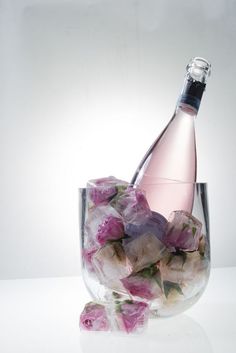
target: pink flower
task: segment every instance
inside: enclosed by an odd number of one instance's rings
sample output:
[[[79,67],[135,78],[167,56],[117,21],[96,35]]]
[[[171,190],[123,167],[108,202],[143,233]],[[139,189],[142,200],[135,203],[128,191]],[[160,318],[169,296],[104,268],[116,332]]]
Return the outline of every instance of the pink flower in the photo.
[[[96,237],[99,244],[103,245],[109,240],[114,240],[122,238],[124,235],[124,227],[121,218],[115,217],[110,215],[106,217],[100,225],[99,225]]]
[[[128,333],[134,332],[135,331],[139,328],[143,328],[147,322],[149,313],[149,308],[147,303],[135,301],[129,301],[127,300],[119,305],[118,310],[117,317],[119,321],[118,325],[120,329],[125,331]]]
[[[125,222],[128,223],[141,224],[146,221],[146,219],[152,215],[150,208],[147,201],[144,193],[142,190],[133,188],[128,188],[125,192],[120,195],[120,196],[117,200],[115,205],[114,206],[117,210],[122,216]]]
[[[110,325],[107,316],[105,308],[103,305],[91,302],[90,302],[85,305],[85,306],[83,311],[80,316],[80,327],[82,330],[95,331],[107,331],[110,329]]]
[[[82,252],[82,256],[83,262],[85,266],[86,269],[90,272],[95,272],[92,260],[95,253],[97,252],[98,248],[92,247],[94,248],[87,249],[83,249]]]
[[[92,188],[89,190],[89,194],[90,198],[96,206],[100,204],[107,204],[112,197],[117,193],[117,191],[115,187],[101,187],[97,188]]]
[[[101,179],[90,180],[87,185],[89,192],[89,196],[91,200],[94,204],[96,206],[102,204],[108,204],[111,199],[116,195],[118,191],[118,187],[122,185],[127,187],[128,183],[115,178],[116,177],[110,176],[110,177],[100,178]]]
[[[136,296],[143,299],[152,300],[161,296],[162,292],[162,290],[155,280],[154,278],[146,278],[139,275],[132,275],[128,277],[121,280],[121,281],[123,285],[128,291],[132,296]]]
[[[165,245],[172,251],[175,251],[175,249],[187,251],[194,251],[198,249],[200,240],[201,232],[202,225],[200,221],[187,212],[183,211],[175,211],[171,213],[166,232],[162,240]]]

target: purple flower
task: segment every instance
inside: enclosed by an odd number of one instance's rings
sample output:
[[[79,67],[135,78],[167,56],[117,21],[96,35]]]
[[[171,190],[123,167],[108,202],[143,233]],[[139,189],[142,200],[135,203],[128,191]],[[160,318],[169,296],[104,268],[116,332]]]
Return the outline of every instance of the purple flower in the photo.
[[[149,308],[147,303],[136,301],[128,301],[128,300],[118,305],[117,315],[118,321],[118,325],[120,330],[124,330],[125,332],[130,333],[135,331],[139,328],[143,328],[147,322],[149,313]]]
[[[175,251],[175,249],[187,251],[194,251],[198,249],[201,235],[201,231],[202,225],[200,221],[187,212],[183,211],[175,211],[171,213],[169,221],[167,227],[166,232],[163,238],[163,242],[171,251]]]
[[[120,195],[120,196],[116,201],[115,205],[114,206],[117,210],[122,216],[125,222],[128,223],[141,224],[152,214],[143,190],[132,188],[128,188],[125,192]]]
[[[124,235],[124,226],[122,221],[121,218],[115,217],[110,215],[106,217],[100,225],[99,225],[97,233],[96,238],[99,243],[99,244],[103,245],[109,240],[114,240],[122,238]]]
[[[80,327],[82,330],[95,331],[107,331],[110,329],[110,325],[107,316],[105,308],[103,305],[91,302],[90,302],[85,305],[85,306],[83,311],[80,316]]]
[[[121,281],[123,285],[128,291],[132,296],[136,296],[143,299],[152,300],[161,296],[162,292],[162,290],[154,278],[139,276],[141,275],[132,275],[128,277],[121,280]]]
[[[94,247],[93,248],[85,249],[82,250],[82,256],[83,262],[85,266],[86,269],[90,272],[95,272],[92,260],[95,253],[97,252],[98,248]]]
[[[108,204],[111,199],[117,194],[119,186],[123,185],[127,186],[129,184],[128,183],[115,178],[115,177],[111,176],[110,177],[100,178],[101,179],[90,180],[87,185],[87,186],[89,190],[89,196],[90,200],[94,203],[95,206],[102,204]]]
[[[137,224],[127,223],[125,226],[125,232],[129,237],[124,241],[125,245],[134,239],[144,234],[151,234],[155,235],[158,239],[162,241],[162,239],[165,233],[167,221],[164,216],[156,212],[152,211],[151,210],[151,214],[147,219],[146,218],[142,224]]]

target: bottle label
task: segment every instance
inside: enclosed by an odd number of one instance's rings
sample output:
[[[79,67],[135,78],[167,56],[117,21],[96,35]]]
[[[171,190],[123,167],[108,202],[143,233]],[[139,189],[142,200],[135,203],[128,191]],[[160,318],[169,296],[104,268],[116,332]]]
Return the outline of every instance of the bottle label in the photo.
[[[198,111],[200,104],[201,100],[195,96],[193,96],[186,94],[182,94],[180,97],[178,104],[178,105],[182,105],[180,104],[183,103],[191,106],[197,111]]]
[[[192,107],[197,111],[198,111],[203,93],[205,88],[205,84],[198,81],[193,80],[191,77],[187,77],[186,81],[185,82],[181,96],[180,96],[178,104],[181,105],[182,102],[182,104],[186,104]]]

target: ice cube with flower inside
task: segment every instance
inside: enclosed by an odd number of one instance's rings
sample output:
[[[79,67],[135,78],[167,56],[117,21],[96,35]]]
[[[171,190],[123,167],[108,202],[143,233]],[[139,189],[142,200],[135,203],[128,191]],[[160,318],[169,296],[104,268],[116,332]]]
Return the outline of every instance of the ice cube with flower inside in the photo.
[[[111,328],[110,324],[105,307],[105,306],[95,302],[90,302],[85,305],[85,306],[80,316],[80,326],[81,330],[94,331],[107,331]]]
[[[142,332],[146,328],[149,316],[149,305],[141,301],[126,300],[116,305],[115,320],[119,331],[123,331],[129,334],[135,332]]]
[[[160,272],[156,264],[150,266],[137,273],[132,274],[128,277],[121,280],[122,284],[129,294],[133,297],[137,297],[142,300],[147,301],[153,300],[162,297],[163,292],[160,274]]]
[[[114,290],[117,289],[118,283],[121,288],[122,286],[120,279],[124,278],[128,276],[132,273],[133,269],[132,265],[125,253],[122,246],[119,242],[112,242],[107,244],[102,247],[94,254],[93,259],[93,264],[98,278],[101,283]]]
[[[107,302],[100,303],[94,302],[90,302],[86,304],[80,316],[80,329],[87,331],[120,331],[128,334],[133,333],[138,333],[142,331],[146,328],[149,316],[149,308],[148,304],[139,301],[127,300],[123,300],[125,301]]]
[[[124,237],[124,227],[122,219],[118,212],[110,205],[100,205],[89,210],[86,221],[85,226],[85,238],[86,246],[90,247],[95,244],[99,245],[103,245],[109,240],[116,240]]]
[[[209,273],[209,261],[206,257],[202,256],[199,251],[187,252],[179,251],[175,253],[171,253],[159,261],[158,265],[161,275],[163,282],[175,283],[179,285],[184,295],[189,297],[195,295],[199,290],[199,288],[203,287],[208,279]]]
[[[124,223],[141,224],[151,215],[151,211],[146,198],[144,191],[138,188],[128,187],[125,191],[121,193],[111,201],[111,204],[117,211],[122,217]]]
[[[179,250],[190,251],[194,251],[198,249],[200,239],[201,235],[202,223],[196,218],[186,211],[178,211],[173,211],[170,215],[168,222],[166,231],[163,240],[164,244],[172,251]]]
[[[100,205],[104,205],[108,204],[113,197],[119,192],[127,188],[128,184],[128,183],[122,180],[118,179],[113,176],[109,176],[109,177],[100,178],[91,180],[88,181],[87,185],[88,195],[87,195],[89,203],[96,206]]]

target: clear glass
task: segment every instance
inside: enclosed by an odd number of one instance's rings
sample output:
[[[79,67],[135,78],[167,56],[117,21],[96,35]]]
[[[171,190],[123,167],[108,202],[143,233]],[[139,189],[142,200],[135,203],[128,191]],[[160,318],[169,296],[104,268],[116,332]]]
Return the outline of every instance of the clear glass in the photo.
[[[92,188],[79,188],[79,208],[82,270],[84,282],[92,298],[101,301],[114,301],[118,299],[131,299],[149,303],[153,317],[168,317],[182,312],[189,308],[200,298],[206,287],[210,272],[210,250],[208,204],[207,199],[207,183],[182,183],[169,180],[158,184],[152,184],[152,191],[157,198],[163,187],[169,194],[177,192],[181,194],[187,187],[192,190],[193,196],[192,211],[181,209],[177,210],[173,208],[168,217],[152,211],[151,218],[142,218],[140,211],[143,211],[142,198],[140,198],[140,205],[132,206],[132,212],[137,212],[136,223],[130,224],[119,206],[119,197],[123,197],[124,189],[120,188],[117,194],[105,204],[96,206],[91,203],[90,195]],[[117,223],[110,227],[111,239],[98,243],[96,236],[107,221],[103,220],[110,215],[124,224],[124,234],[115,239],[120,230],[121,223]],[[130,186],[130,190],[141,190]]]
[[[211,65],[206,59],[199,57],[194,57],[196,58],[192,58],[186,68],[188,75],[192,77],[193,79],[202,83],[206,83],[208,77],[210,76],[211,72]]]

